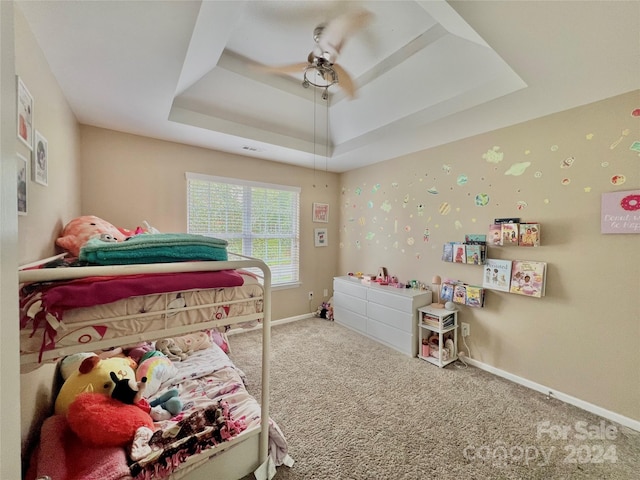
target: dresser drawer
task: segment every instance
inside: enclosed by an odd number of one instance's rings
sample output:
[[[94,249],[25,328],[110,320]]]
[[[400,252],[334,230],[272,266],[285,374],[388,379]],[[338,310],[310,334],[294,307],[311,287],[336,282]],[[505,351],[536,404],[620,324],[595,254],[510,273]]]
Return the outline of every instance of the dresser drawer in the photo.
[[[367,303],[365,299],[358,298],[339,292],[334,292],[334,300],[333,302],[334,308],[337,307],[354,312],[363,316],[367,316]]]
[[[367,295],[368,301],[386,306],[390,308],[409,313],[413,313],[418,306],[422,306],[431,303],[431,296],[430,292],[426,291],[420,293],[415,291],[410,290],[406,292],[402,290],[395,292],[393,290],[389,291],[388,286],[386,290],[380,287],[373,287],[368,290]]]
[[[375,303],[369,303],[367,306],[367,315],[369,318],[411,334],[414,330],[414,316],[413,312],[409,313],[386,307],[386,306]]]
[[[363,299],[367,299],[367,287],[358,282],[354,280],[344,280],[334,279],[334,292],[338,292],[346,294],[355,297]]]
[[[341,324],[358,331],[362,333],[366,333],[367,329],[367,318],[352,311],[344,309],[337,305],[334,305],[334,321],[339,324]]]
[[[406,355],[415,356],[417,347],[414,341],[413,335],[372,319],[370,318],[367,324],[367,334],[371,337],[398,350]]]

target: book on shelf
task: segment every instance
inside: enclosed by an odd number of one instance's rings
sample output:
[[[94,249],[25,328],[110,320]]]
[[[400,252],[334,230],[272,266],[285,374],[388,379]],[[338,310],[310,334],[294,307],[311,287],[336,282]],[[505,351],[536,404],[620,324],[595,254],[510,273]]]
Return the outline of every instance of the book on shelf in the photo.
[[[512,262],[511,260],[492,259],[486,259],[484,268],[483,285],[484,288],[492,289],[502,291],[509,292],[510,282],[511,278]]]
[[[488,236],[489,240],[489,244],[495,246],[502,246],[502,228],[501,224],[494,224],[489,225],[489,232]]]
[[[457,243],[453,245],[453,256],[454,254],[453,261],[456,263],[466,263],[466,251],[465,247],[467,247],[463,244]]]
[[[505,246],[517,246],[519,241],[519,223],[501,223],[502,245]]]
[[[446,262],[453,262],[453,244],[451,243],[446,243],[443,245],[443,249],[442,260]]]
[[[465,244],[470,245],[472,244],[485,245],[487,240],[487,235],[481,234],[466,234],[465,237]]]
[[[472,307],[483,307],[484,301],[484,290],[482,287],[470,285],[466,285],[466,305]]]
[[[486,249],[485,245],[477,244],[465,244],[466,259],[466,263],[470,264],[481,265],[484,263],[486,255]]]
[[[520,223],[520,218],[518,217],[509,217],[505,218],[495,218],[494,220],[494,224],[514,223]]]
[[[535,247],[540,245],[540,224],[536,223],[521,223],[519,226],[519,246],[533,246]]]
[[[440,301],[444,303],[448,301],[453,301],[453,294],[454,286],[452,283],[444,282],[446,283],[442,283],[440,290]]]
[[[430,315],[430,314],[423,312],[422,317],[422,322],[426,325],[437,328],[447,328],[453,326],[455,323],[455,315],[452,313],[446,316],[441,319],[439,317]]]
[[[454,287],[453,303],[457,303],[462,304],[466,304],[466,285],[464,284],[456,284]]]
[[[521,260],[514,260],[512,263],[512,272],[511,277],[510,292],[518,294],[540,298],[545,295],[546,266],[546,262]]]

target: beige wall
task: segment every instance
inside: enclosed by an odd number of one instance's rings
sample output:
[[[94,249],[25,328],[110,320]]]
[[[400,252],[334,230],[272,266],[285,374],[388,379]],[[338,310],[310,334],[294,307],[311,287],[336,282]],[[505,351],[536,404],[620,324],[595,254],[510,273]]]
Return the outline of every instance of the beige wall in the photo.
[[[640,188],[639,152],[630,150],[631,143],[639,140],[640,119],[630,114],[640,106],[639,91],[350,172],[341,175],[340,242],[340,273],[359,271],[375,273],[380,265],[404,280],[416,278],[429,284],[434,274],[482,285],[482,267],[441,262],[442,243],[463,240],[465,233],[485,233],[495,217],[515,217],[542,223],[542,246],[538,248],[506,247],[489,249],[489,258],[536,260],[548,262],[546,297],[540,299],[493,291],[487,292],[485,309],[462,308],[461,321],[470,323],[469,347],[476,360],[636,420],[640,420],[639,351],[637,344],[640,332],[640,235],[600,235],[600,202],[602,193]],[[484,193],[491,199],[486,206],[475,206],[475,196]],[[613,186],[610,180],[613,175],[625,175],[626,183]],[[569,169],[561,166],[569,156],[575,159]],[[523,172],[507,173],[519,164]]]
[[[34,99],[33,125],[47,139],[49,164],[47,186],[28,181],[28,215],[18,217],[18,263],[22,264],[50,256],[56,253],[54,242],[64,223],[80,214],[80,133],[79,126],[30,29],[19,8],[14,8],[15,45],[15,73],[21,77]],[[22,430],[22,448],[38,433],[39,417],[49,414],[52,392],[51,384],[55,369],[53,365],[47,365],[27,375],[21,375],[20,399],[16,398],[15,403],[19,401]],[[15,145],[16,151],[31,161],[31,151],[16,138]],[[3,343],[11,340],[12,336],[3,334]],[[18,321],[15,317],[14,322],[17,330]]]
[[[312,202],[326,202],[337,212],[338,178],[335,174],[255,159],[87,126],[81,128],[82,138],[82,213],[96,215],[122,227],[133,228],[145,220],[163,232],[186,232],[186,185],[185,172],[191,172],[301,187],[300,270],[301,287],[274,291],[272,309],[272,319],[288,318],[313,311],[322,298],[323,289],[331,291],[332,281],[338,263],[337,222],[326,224],[311,223]],[[314,228],[326,226],[329,230],[329,247],[314,247]],[[306,296],[308,291],[314,291],[315,302],[311,307]]]
[[[26,263],[53,255],[55,238],[66,221],[80,214],[79,129],[76,119],[50,70],[47,62],[20,9],[15,8],[15,31],[16,73],[22,78],[34,99],[34,108],[33,119],[34,129],[39,131],[48,141],[48,186],[43,186],[32,181],[28,181],[28,215],[19,217],[19,263]],[[16,140],[18,152],[30,160],[31,152],[25,145]]]

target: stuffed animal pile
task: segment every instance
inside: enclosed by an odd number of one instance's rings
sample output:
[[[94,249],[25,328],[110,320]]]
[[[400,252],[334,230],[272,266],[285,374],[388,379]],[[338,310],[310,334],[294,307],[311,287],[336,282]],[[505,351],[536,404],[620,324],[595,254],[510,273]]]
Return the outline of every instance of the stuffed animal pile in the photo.
[[[104,241],[115,242],[121,242],[132,236],[145,233],[159,233],[159,231],[143,220],[143,226],[139,226],[134,230],[117,227],[110,223],[94,215],[85,215],[73,219],[66,224],[60,236],[56,241],[57,245],[70,253],[73,257],[79,257],[80,250],[85,243],[92,238],[99,237]]]

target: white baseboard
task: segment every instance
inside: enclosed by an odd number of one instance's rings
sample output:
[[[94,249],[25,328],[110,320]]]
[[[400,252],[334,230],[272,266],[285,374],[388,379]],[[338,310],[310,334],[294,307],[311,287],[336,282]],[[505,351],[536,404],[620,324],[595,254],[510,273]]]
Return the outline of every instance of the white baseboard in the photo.
[[[640,431],[640,421],[629,418],[580,399],[529,380],[484,363],[465,356],[464,361],[471,365],[526,387],[540,392],[551,397],[572,405],[637,431]]]

